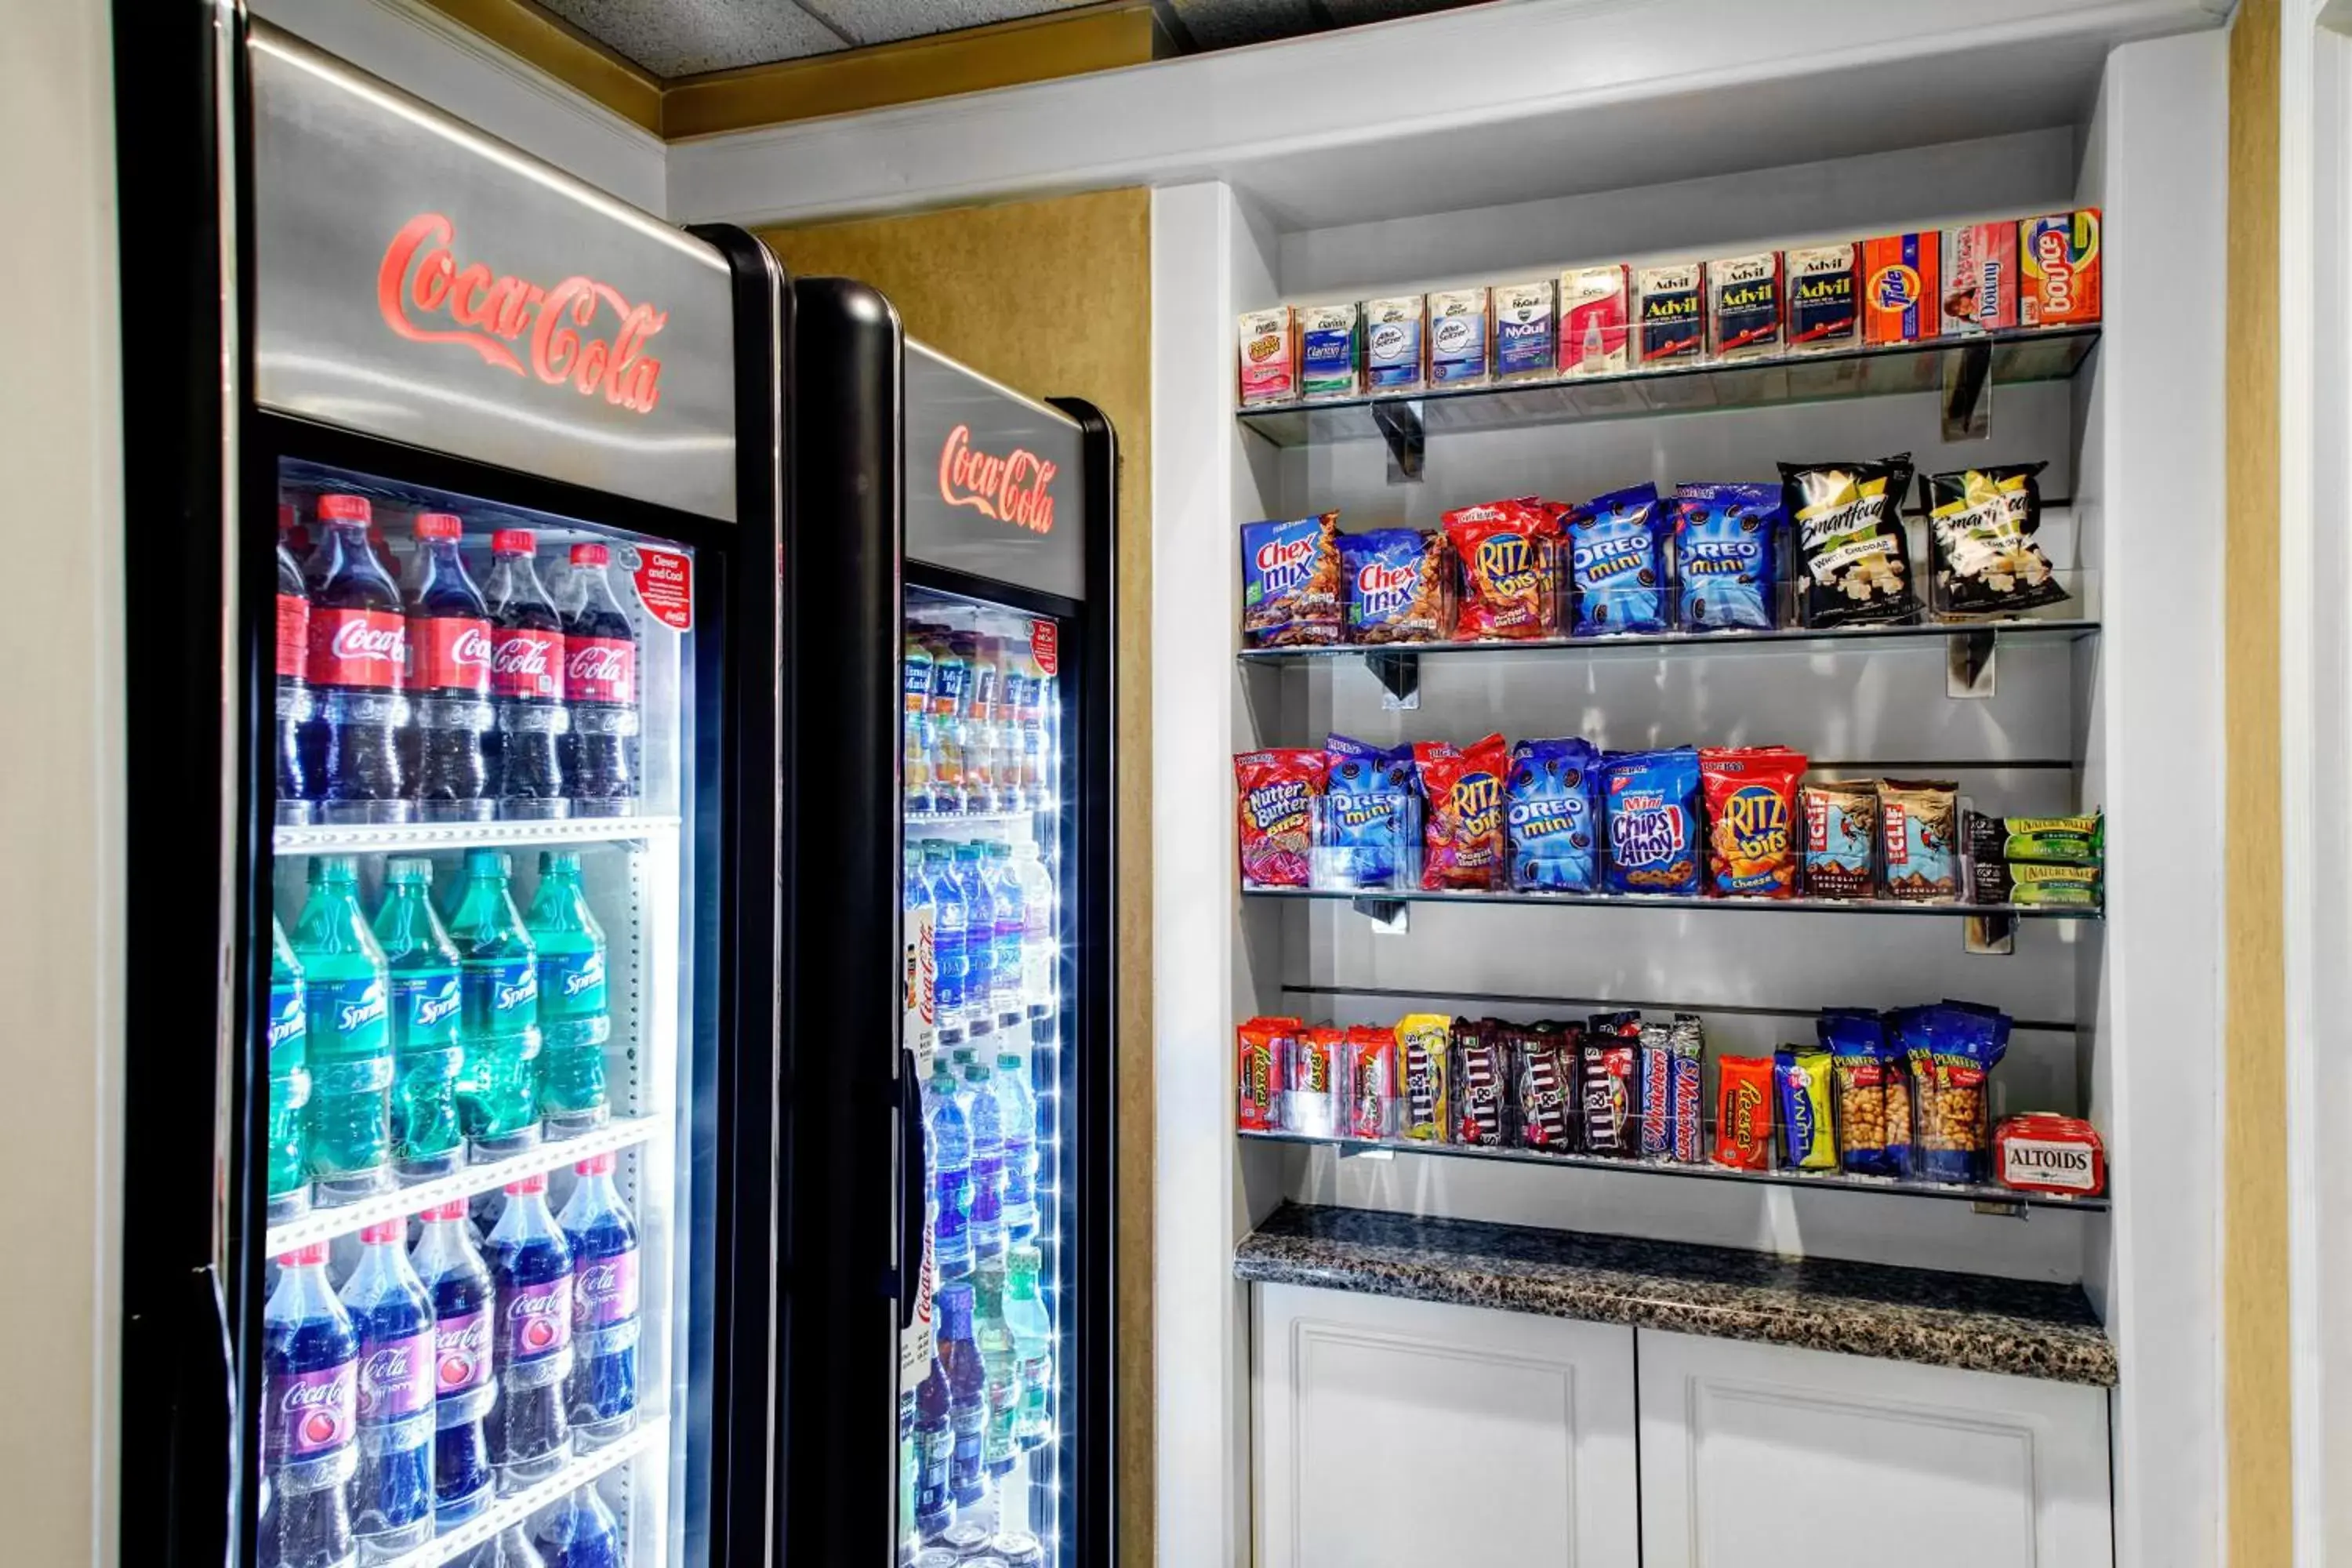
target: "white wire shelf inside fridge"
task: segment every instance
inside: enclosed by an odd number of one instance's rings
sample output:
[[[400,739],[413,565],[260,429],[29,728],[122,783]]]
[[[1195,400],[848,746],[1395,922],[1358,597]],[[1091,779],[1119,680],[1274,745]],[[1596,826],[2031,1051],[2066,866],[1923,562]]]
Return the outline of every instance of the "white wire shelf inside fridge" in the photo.
[[[558,1473],[522,1490],[499,1498],[476,1517],[441,1534],[414,1552],[388,1561],[384,1568],[436,1568],[459,1559],[510,1528],[526,1524],[534,1515],[583,1486],[590,1485],[643,1454],[661,1451],[666,1442],[667,1420],[658,1417],[642,1421],[635,1428],[610,1444],[575,1455]]]
[[[331,824],[274,827],[271,845],[276,854],[351,854],[422,852],[479,847],[517,847],[568,844],[627,843],[676,836],[681,820],[676,816],[634,816],[460,823],[415,823],[401,825]]]
[[[538,1147],[493,1162],[468,1165],[453,1173],[339,1205],[316,1209],[268,1228],[265,1238],[266,1255],[274,1257],[308,1244],[354,1234],[368,1226],[416,1214],[431,1206],[495,1190],[530,1175],[548,1173],[594,1154],[632,1149],[667,1131],[670,1122],[659,1116],[622,1117],[575,1137],[543,1141]]]

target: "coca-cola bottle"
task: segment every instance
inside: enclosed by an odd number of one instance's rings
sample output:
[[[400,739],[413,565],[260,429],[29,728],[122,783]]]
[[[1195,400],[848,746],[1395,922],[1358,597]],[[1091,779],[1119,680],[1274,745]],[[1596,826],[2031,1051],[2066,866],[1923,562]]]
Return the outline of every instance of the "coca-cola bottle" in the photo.
[[[310,606],[308,591],[290,547],[295,523],[295,507],[280,502],[278,518],[275,667],[276,670],[275,718],[277,747],[276,821],[281,825],[304,825],[311,820],[310,779],[302,754],[303,728],[313,716],[313,704],[306,680]]]
[[[561,741],[568,727],[564,683],[564,637],[560,616],[535,570],[535,535],[529,530],[507,529],[492,535],[493,565],[487,590],[493,626],[492,694],[497,713],[499,812],[507,817],[550,818],[567,816]]]
[[[368,544],[370,502],[356,494],[326,494],[316,502],[322,536],[306,565],[310,602],[307,671],[324,732],[322,776],[315,790],[324,821],[346,823],[404,823],[413,810],[405,795],[398,733],[404,723],[405,626],[398,589]]]
[[[635,629],[608,578],[609,550],[604,543],[585,542],[572,546],[564,621],[566,658],[564,683],[571,726],[569,793],[580,815],[620,816],[634,813],[639,789],[631,752],[638,731],[637,647]]]
[[[458,550],[464,525],[453,513],[419,513],[414,523],[416,542],[405,591],[412,670],[410,682],[416,762],[412,788],[425,821],[483,821],[496,812],[481,737],[493,721],[489,699],[493,655],[488,603],[467,572]]]

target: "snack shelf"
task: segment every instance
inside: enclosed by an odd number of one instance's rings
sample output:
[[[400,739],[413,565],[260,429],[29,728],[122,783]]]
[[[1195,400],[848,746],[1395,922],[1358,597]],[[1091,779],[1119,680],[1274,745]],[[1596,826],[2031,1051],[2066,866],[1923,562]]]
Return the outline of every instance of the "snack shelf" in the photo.
[[[1798,1006],[1728,1002],[1604,996],[1576,997],[1549,994],[1357,984],[1320,984],[1284,981],[1278,988],[1286,994],[1375,998],[1402,1003],[1408,1011],[1433,1011],[1433,1003],[1450,1012],[1487,1009],[1497,1006],[1540,1009],[1548,1015],[1631,1010],[1643,1013],[1706,1015],[1813,1021],[1825,1010],[1820,1005]],[[2081,1026],[2068,1020],[2012,1018],[2010,1025],[2014,1034],[2079,1035]]]
[[[1451,431],[1508,429],[1613,418],[1846,400],[1864,397],[1939,392],[1965,416],[1983,387],[2071,379],[2101,337],[2095,324],[2069,328],[2038,328],[1770,360],[1680,366],[1574,377],[1249,405],[1235,410],[1242,425],[1279,447],[1425,437]]]
[[[436,1205],[490,1192],[527,1176],[546,1173],[596,1153],[615,1152],[643,1144],[667,1127],[666,1119],[650,1116],[621,1118],[573,1138],[543,1142],[537,1147],[495,1162],[467,1165],[452,1174],[408,1185],[348,1204],[320,1208],[268,1227],[265,1235],[265,1254],[273,1257],[305,1245],[353,1234],[370,1225],[414,1215]]]
[[[1676,655],[1750,652],[1761,645],[1821,648],[1973,642],[2059,644],[2097,635],[2102,624],[2095,618],[2020,617],[1995,621],[1940,622],[1837,628],[1783,627],[1767,631],[1677,632],[1534,639],[1515,642],[1467,641],[1318,645],[1244,649],[1235,656],[1244,668],[1324,664],[1335,658],[1360,656],[1369,663],[1402,664],[1425,658],[1542,656],[1600,657],[1671,648]]]
[[[415,823],[400,825],[331,824],[273,827],[271,844],[276,854],[349,854],[420,852],[481,847],[515,847],[549,845],[640,841],[677,834],[681,820],[674,816],[629,816],[458,823]]]
[[[575,1456],[555,1475],[523,1490],[499,1497],[476,1517],[437,1535],[415,1551],[387,1561],[385,1568],[436,1568],[457,1560],[511,1528],[524,1524],[539,1511],[644,1454],[659,1451],[667,1441],[667,1418],[648,1418],[614,1442]]]
[[[1761,912],[1927,917],[1997,917],[2066,921],[2096,921],[2104,914],[2099,907],[1921,902],[1804,898],[1785,899],[1507,890],[1428,890],[1416,888],[1402,889],[1243,888],[1245,898],[1344,900],[1370,905],[1425,904],[1503,904],[1608,907],[1624,910],[1701,910]]]
[[[1706,1163],[1688,1164],[1582,1154],[1552,1154],[1528,1149],[1493,1148],[1391,1139],[1365,1140],[1281,1131],[1235,1130],[1242,1142],[1331,1148],[1343,1157],[1402,1153],[1811,1189],[1949,1200],[2013,1207],[2105,1211],[2111,1203],[2107,1195],[2083,1197],[2019,1191],[1993,1184],[1943,1184],[1904,1178],[1851,1175],[1836,1172],[1808,1173],[1784,1169],[1755,1171],[1735,1169]],[[1714,1129],[1709,1125],[1705,1135],[1711,1141]]]

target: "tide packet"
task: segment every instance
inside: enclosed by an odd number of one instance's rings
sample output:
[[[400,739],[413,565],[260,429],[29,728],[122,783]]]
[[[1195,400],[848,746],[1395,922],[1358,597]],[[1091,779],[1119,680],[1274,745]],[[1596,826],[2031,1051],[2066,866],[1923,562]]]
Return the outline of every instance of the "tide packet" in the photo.
[[[1412,749],[1423,800],[1423,853],[1421,886],[1427,890],[1484,890],[1500,885],[1505,861],[1504,784],[1510,763],[1506,742],[1500,734],[1492,734],[1465,748],[1436,742],[1415,742]]]
[[[1506,791],[1510,884],[1516,889],[1589,892],[1598,886],[1599,833],[1598,829],[1599,752],[1580,737],[1552,740],[1523,739],[1513,747]]]
[[[1665,630],[1665,583],[1659,500],[1654,487],[1645,483],[1597,498],[1573,508],[1568,521],[1575,603],[1573,635],[1580,637],[1629,633],[1652,634]]]
[[[1897,234],[1863,241],[1863,333],[1865,345],[1929,341],[1940,331],[1939,232]]]
[[[1777,625],[1776,542],[1782,520],[1780,487],[1769,483],[1687,483],[1677,486],[1673,504],[1678,584],[1676,622],[1685,631],[1770,630]]]
[[[1698,753],[1691,747],[1612,755],[1602,764],[1605,822],[1609,847],[1606,875],[1610,892],[1696,896],[1702,889],[1698,847],[1700,778]]]

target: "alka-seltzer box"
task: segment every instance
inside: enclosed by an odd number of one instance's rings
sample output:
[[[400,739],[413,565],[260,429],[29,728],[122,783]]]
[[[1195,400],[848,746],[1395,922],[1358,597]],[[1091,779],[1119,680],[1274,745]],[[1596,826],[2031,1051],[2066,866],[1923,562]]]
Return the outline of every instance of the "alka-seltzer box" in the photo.
[[[1366,340],[1365,375],[1366,389],[1376,394],[1421,391],[1425,380],[1426,300],[1422,295],[1367,300],[1362,306]]]
[[[2098,321],[2102,312],[2101,210],[2091,208],[2026,219],[2020,222],[2018,241],[2021,280],[2018,321],[2027,327],[2078,324]]]
[[[1622,373],[1628,369],[1628,270],[1623,263],[1564,270],[1559,279],[1559,373],[1566,377]]]
[[[1898,234],[1864,240],[1862,244],[1862,316],[1864,344],[1873,345],[1930,341],[1938,335],[1940,331],[1939,277],[1940,234],[1931,232]]]
[[[2012,221],[1975,224],[1946,229],[1942,235],[1941,331],[1946,335],[1958,335],[2012,328],[2018,325],[2018,225]]]
[[[1240,399],[1244,406],[1294,400],[1298,395],[1294,319],[1288,305],[1241,315],[1238,332]]]
[[[1359,320],[1357,304],[1351,303],[1298,308],[1301,395],[1310,397],[1353,395],[1359,389]]]
[[[1693,261],[1637,269],[1633,276],[1638,365],[1643,368],[1701,361],[1704,357],[1705,326],[1703,302],[1706,268],[1702,262]]]
[[[1487,342],[1488,289],[1480,288],[1467,290],[1433,292],[1428,296],[1430,339],[1429,380],[1433,386],[1465,385],[1484,382],[1487,376]]]
[[[1726,360],[1777,355],[1781,350],[1783,332],[1780,252],[1769,251],[1709,260],[1706,265],[1709,300],[1708,325],[1710,353],[1716,359]]]
[[[1492,369],[1495,380],[1508,381],[1551,377],[1555,372],[1556,349],[1554,283],[1549,279],[1492,286],[1489,291],[1493,331]]]
[[[1860,284],[1857,247],[1853,243],[1788,250],[1784,254],[1784,278],[1788,297],[1786,338],[1790,352],[1816,353],[1853,349],[1861,341],[1858,305]]]

